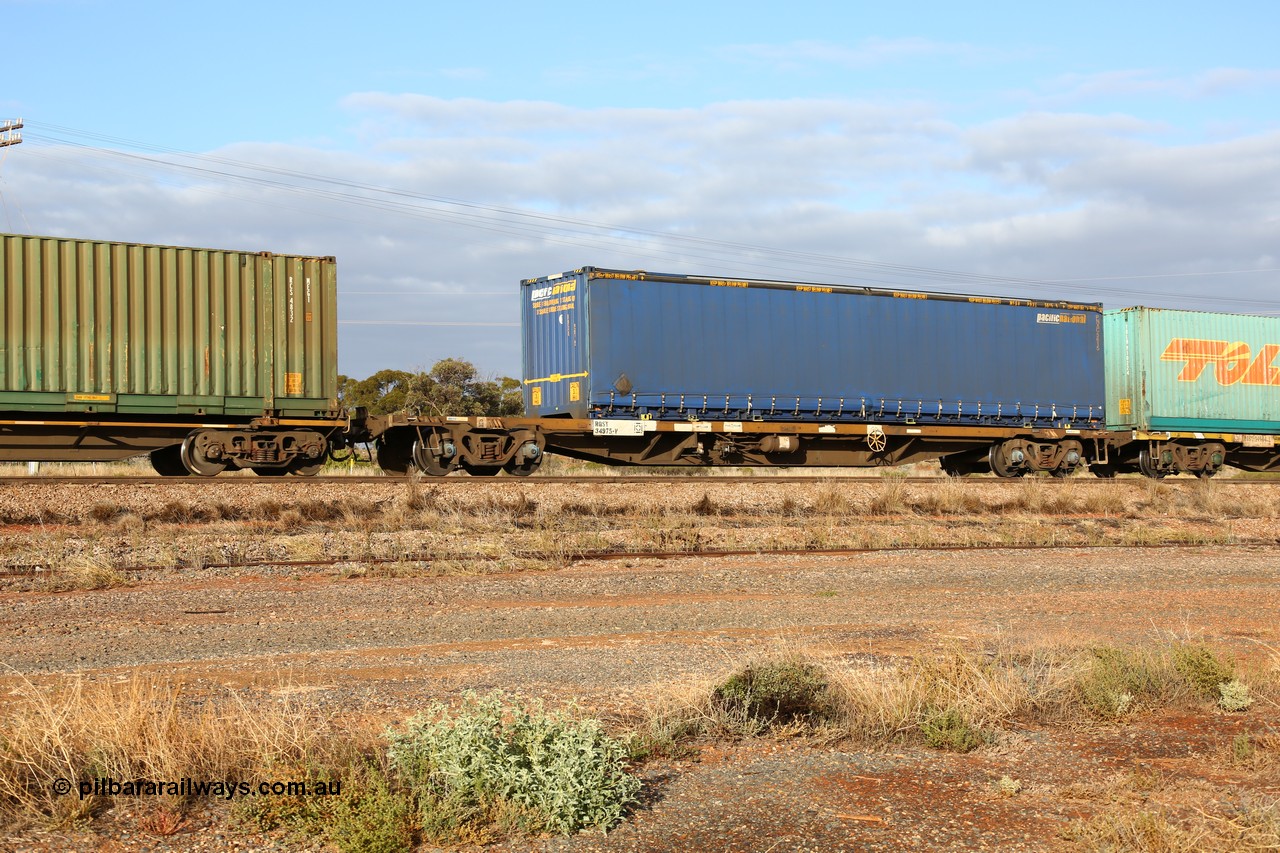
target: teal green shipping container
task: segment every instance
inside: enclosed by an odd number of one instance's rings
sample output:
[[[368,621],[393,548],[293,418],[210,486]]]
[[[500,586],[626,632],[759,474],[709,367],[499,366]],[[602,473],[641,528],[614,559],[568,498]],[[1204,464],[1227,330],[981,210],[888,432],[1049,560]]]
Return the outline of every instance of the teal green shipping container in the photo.
[[[1253,434],[1280,434],[1280,318],[1135,307],[1105,312],[1104,327],[1107,394],[1106,409],[1109,428],[1152,431]]]
[[[337,413],[336,262],[331,258],[0,234],[0,410],[13,411],[221,415],[236,418],[264,415],[321,417]]]

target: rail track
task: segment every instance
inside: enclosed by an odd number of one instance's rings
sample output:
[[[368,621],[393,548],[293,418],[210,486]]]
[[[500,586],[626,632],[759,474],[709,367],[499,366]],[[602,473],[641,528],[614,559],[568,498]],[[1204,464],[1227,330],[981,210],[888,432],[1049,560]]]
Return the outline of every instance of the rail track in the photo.
[[[572,560],[612,560],[752,557],[777,556],[837,557],[906,551],[921,552],[1032,551],[1086,551],[1106,549],[1136,551],[1213,549],[1217,550],[1274,547],[1279,543],[1274,539],[1258,539],[1224,543],[1206,543],[1184,542],[1157,543],[1058,544],[894,545],[875,547],[823,549],[806,548],[706,550],[583,551],[572,555]],[[370,566],[467,560],[481,562],[498,560],[498,556],[482,554],[420,553],[393,557],[335,556],[320,560],[260,560],[226,563],[204,563],[198,566],[156,565],[112,566],[112,571],[134,574],[202,570],[273,568],[324,568],[342,565]],[[52,569],[46,565],[15,565],[0,568],[0,578],[40,576]],[[537,552],[513,552],[510,557],[540,557]]]
[[[940,476],[885,477],[836,475],[725,476],[673,475],[612,475],[505,477],[491,478],[460,476],[423,477],[416,480],[419,484],[477,487],[496,484],[587,484],[634,483],[667,484],[713,483],[772,484],[830,482],[847,482],[853,484],[871,484],[889,481],[914,484],[953,482],[991,486],[1033,480],[1049,485],[1067,484],[1100,486],[1107,484],[1133,485],[1153,481],[1139,476],[1102,479],[1086,476],[1066,478],[1034,477],[1011,479],[992,477],[966,477],[955,480]],[[252,476],[221,476],[212,478],[141,476],[55,476],[0,476],[0,487],[56,485],[159,485],[185,487],[256,486],[306,486],[379,484],[394,485],[409,482],[404,478],[370,475],[267,478]],[[1280,476],[1239,478],[1215,478],[1210,482],[1227,486],[1280,484]],[[1191,475],[1165,478],[1159,482],[1173,484],[1202,482]]]

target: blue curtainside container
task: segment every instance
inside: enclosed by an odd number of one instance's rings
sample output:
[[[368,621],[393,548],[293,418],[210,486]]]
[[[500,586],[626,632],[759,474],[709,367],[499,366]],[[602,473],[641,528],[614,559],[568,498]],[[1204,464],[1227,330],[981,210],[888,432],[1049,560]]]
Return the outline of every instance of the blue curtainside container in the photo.
[[[1108,425],[1112,428],[1154,431],[1265,434],[1280,434],[1280,318],[1137,307],[1105,312]]]
[[[1097,305],[899,291],[790,282],[724,279],[587,268],[521,282],[525,408],[530,416],[878,422],[895,423],[1099,427],[1103,421],[1104,381],[1101,308]]]

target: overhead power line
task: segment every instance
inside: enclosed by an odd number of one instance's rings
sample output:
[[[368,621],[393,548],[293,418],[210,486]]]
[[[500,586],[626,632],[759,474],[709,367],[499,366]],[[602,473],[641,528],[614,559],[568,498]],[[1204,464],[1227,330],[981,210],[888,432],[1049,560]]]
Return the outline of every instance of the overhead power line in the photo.
[[[38,131],[27,135],[44,149],[69,149],[94,158],[115,161],[117,171],[161,169],[174,174],[197,176],[216,183],[252,186],[504,235],[607,251],[627,251],[647,258],[687,261],[691,258],[743,268],[838,278],[855,278],[860,283],[896,286],[941,285],[970,288],[1031,288],[1106,296],[1167,297],[1186,299],[1186,295],[1099,284],[1095,282],[1181,278],[1202,275],[1244,275],[1278,272],[1277,268],[1223,270],[1203,273],[1176,273],[1068,279],[1035,279],[958,271],[917,265],[888,263],[817,252],[808,252],[593,221],[394,188],[296,170],[194,153],[56,125],[28,122]],[[1229,297],[1215,293],[1214,302],[1253,306],[1280,306],[1280,301]],[[135,151],[122,151],[100,145],[127,147]]]

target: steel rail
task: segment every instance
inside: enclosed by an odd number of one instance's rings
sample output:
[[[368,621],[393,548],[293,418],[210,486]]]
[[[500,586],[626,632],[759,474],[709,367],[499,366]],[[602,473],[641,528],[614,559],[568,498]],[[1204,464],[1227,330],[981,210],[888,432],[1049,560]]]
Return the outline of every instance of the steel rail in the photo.
[[[983,485],[1010,484],[1033,481],[1046,484],[1124,485],[1157,482],[1173,485],[1203,482],[1192,476],[1166,478],[1158,481],[1138,476],[1107,479],[1087,477],[1056,478],[1050,477],[1026,477],[1022,478],[919,476],[893,477],[834,475],[809,475],[725,476],[690,474],[686,475],[611,475],[504,477],[480,477],[460,476],[410,478],[373,475],[297,477],[218,476],[209,478],[197,477],[121,476],[0,476],[0,486],[52,485],[169,485],[181,487],[258,486],[289,486],[386,484],[393,485],[415,482],[421,485],[446,485],[579,484],[682,484],[711,484],[828,483],[873,484],[889,482],[914,484],[952,482]],[[1254,478],[1214,478],[1209,482],[1229,486],[1263,485],[1280,483],[1280,475]]]
[[[678,551],[584,551],[567,557],[572,562],[593,560],[606,561],[641,559],[672,559],[794,556],[825,557],[855,556],[892,552],[934,552],[1092,550],[1166,550],[1267,548],[1280,546],[1280,539],[1250,539],[1223,543],[1207,542],[1060,544],[893,545],[874,547],[823,549],[788,548],[783,549],[686,550]],[[413,554],[396,557],[378,557],[339,556],[320,560],[295,561],[289,560],[261,560],[232,563],[204,563],[198,566],[147,565],[112,567],[113,571],[130,573],[167,572],[257,568],[322,568],[340,565],[388,565],[404,563],[431,563],[439,561],[465,561],[489,562],[501,559],[496,554]],[[35,577],[51,572],[51,568],[40,563],[0,568],[0,577]],[[536,551],[514,551],[504,556],[536,560],[546,555]]]

